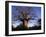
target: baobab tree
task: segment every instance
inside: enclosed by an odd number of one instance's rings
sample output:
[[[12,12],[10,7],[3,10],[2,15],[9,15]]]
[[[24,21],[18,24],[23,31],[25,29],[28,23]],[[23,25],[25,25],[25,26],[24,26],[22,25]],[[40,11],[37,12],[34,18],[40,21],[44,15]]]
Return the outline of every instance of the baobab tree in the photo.
[[[15,17],[18,18],[23,22],[23,27],[24,29],[28,29],[28,20],[31,19],[31,16],[28,15],[29,13],[25,11],[20,12],[20,15]]]
[[[21,12],[20,18],[21,17],[23,17],[22,23],[23,21],[23,27],[27,29],[28,29],[28,20],[31,19],[31,16],[27,15],[30,14],[25,11]]]

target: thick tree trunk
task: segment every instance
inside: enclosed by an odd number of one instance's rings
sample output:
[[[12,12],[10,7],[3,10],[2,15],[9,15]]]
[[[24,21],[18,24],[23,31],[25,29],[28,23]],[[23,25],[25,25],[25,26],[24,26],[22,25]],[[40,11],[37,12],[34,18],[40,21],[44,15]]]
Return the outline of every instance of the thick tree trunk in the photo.
[[[28,29],[28,21],[27,20],[23,20],[23,25],[25,29]]]

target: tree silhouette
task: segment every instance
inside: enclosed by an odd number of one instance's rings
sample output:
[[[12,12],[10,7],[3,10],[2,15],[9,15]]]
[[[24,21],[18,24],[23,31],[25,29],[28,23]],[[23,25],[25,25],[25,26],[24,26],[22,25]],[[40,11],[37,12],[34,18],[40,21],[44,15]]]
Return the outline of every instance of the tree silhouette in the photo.
[[[31,19],[31,16],[28,15],[29,13],[25,11],[23,11],[19,13],[21,14],[17,16],[16,17],[16,18],[21,20],[23,23],[23,27],[27,29],[28,29],[28,25],[26,24],[28,24],[28,20]]]

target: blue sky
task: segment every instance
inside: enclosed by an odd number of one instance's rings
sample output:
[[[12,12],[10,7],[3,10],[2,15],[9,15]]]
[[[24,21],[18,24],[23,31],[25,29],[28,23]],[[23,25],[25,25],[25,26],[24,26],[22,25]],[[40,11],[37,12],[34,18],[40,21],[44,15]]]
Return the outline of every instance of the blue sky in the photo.
[[[22,12],[22,11],[27,11],[29,14],[27,15],[32,16],[32,19],[30,20],[28,25],[30,26],[32,24],[32,26],[31,27],[34,26],[35,24],[38,25],[37,22],[38,19],[41,18],[41,7],[27,7],[27,6],[12,6],[12,21],[14,21],[14,23],[13,23],[15,26],[20,25],[21,21],[18,18],[19,22],[14,20],[16,20],[16,17],[15,16],[19,16],[21,11]],[[31,21],[32,23],[30,23]],[[32,20],[33,19],[33,20]]]

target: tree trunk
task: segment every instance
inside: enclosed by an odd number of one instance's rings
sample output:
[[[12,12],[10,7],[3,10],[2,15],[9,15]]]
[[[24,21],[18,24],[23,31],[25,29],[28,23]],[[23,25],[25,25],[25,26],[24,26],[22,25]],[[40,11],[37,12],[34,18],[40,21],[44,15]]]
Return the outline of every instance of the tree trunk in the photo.
[[[24,19],[23,22],[23,27],[26,29],[28,29],[28,21]]]

